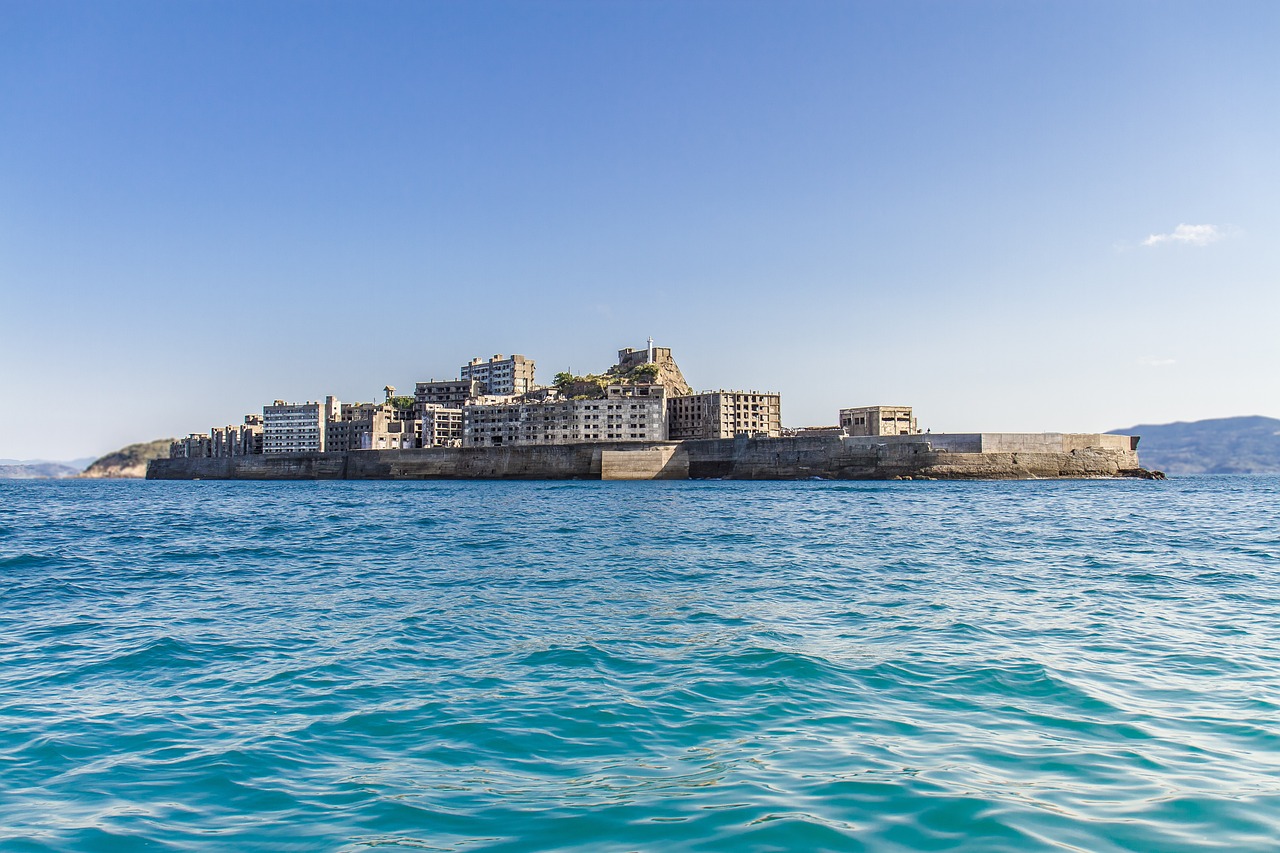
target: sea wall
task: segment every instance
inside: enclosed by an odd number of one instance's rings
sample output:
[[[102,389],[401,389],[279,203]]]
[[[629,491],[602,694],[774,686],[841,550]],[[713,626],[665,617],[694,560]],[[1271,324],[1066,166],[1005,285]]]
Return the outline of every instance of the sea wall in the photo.
[[[1134,437],[1081,434],[984,434],[848,437],[835,434],[773,439],[741,439],[640,443],[599,443],[501,448],[463,448],[275,454],[209,459],[162,459],[151,462],[147,479],[237,479],[260,480],[299,479],[620,479],[892,479],[896,478],[1005,479],[1112,476],[1142,476]]]

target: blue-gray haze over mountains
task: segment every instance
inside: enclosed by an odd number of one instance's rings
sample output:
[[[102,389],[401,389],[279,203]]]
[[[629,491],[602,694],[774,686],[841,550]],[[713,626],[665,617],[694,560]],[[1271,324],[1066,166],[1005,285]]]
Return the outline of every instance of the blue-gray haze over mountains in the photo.
[[[1244,416],[1157,425],[1141,425],[1110,431],[1115,434],[1140,435],[1141,439],[1138,449],[1144,467],[1175,475],[1249,473],[1280,473],[1280,419],[1260,416]]]
[[[62,462],[43,460],[0,459],[0,479],[56,479],[76,476],[94,460],[74,460]]]

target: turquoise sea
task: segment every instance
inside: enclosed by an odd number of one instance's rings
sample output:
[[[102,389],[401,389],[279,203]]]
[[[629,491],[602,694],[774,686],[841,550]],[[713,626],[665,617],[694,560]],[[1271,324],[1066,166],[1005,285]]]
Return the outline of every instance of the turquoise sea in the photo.
[[[1280,477],[1202,477],[1159,481],[638,483],[342,483],[0,482],[0,850],[692,850],[1257,851],[1280,849]]]

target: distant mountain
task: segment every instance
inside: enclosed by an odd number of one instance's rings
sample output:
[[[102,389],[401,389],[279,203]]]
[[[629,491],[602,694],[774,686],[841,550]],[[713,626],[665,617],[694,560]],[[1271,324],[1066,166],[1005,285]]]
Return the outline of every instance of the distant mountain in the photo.
[[[96,459],[96,457],[85,457],[71,460],[29,459],[0,458],[0,466],[17,465],[56,464],[74,468],[78,471],[81,471]]]
[[[156,458],[168,458],[170,446],[173,439],[166,438],[145,443],[133,444],[100,458],[87,467],[80,476],[86,478],[141,478],[145,476],[148,462]]]
[[[1208,473],[1280,473],[1280,419],[1258,416],[1246,416],[1157,425],[1142,425],[1110,431],[1111,433],[1142,436],[1137,450],[1143,467],[1173,475]]]
[[[4,460],[4,464],[0,464],[0,479],[54,479],[74,477],[79,476],[80,468],[61,463],[41,461],[16,461]]]

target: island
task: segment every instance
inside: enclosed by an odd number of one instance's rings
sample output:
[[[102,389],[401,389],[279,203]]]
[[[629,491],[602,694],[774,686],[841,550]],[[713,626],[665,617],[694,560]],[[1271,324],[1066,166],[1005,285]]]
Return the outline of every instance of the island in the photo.
[[[192,434],[171,444],[169,456],[149,462],[146,477],[153,480],[402,479],[779,480],[998,479],[1120,477],[1163,478],[1139,465],[1137,436],[1087,433],[984,433],[936,434],[920,429],[910,406],[880,405],[840,408],[837,425],[786,429],[781,424],[781,395],[773,391],[721,390],[694,392],[666,347],[655,347],[651,338],[646,347],[619,350],[617,363],[601,374],[558,373],[550,387],[535,383],[535,362],[521,355],[471,359],[454,379],[418,382],[413,396],[399,396],[390,384],[381,403],[341,403],[330,395],[322,402],[291,403],[279,399],[236,424]]]

